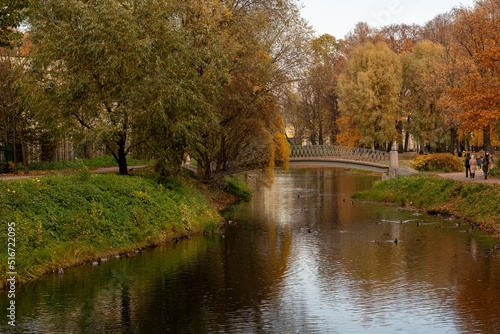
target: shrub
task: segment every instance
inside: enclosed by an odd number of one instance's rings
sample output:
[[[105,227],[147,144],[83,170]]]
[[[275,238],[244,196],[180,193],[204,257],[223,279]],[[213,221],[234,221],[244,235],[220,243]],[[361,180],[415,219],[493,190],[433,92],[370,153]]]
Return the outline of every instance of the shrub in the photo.
[[[90,179],[91,175],[91,174],[88,167],[86,165],[85,166],[81,160],[80,159],[77,169],[77,178],[81,181],[87,181]]]
[[[412,167],[420,171],[447,172],[460,172],[464,170],[464,165],[462,161],[455,156],[451,154],[447,153],[437,153],[439,154],[420,155],[415,157],[412,163]]]
[[[1,163],[0,166],[0,173],[9,173],[13,171],[12,169],[13,165],[10,161],[9,163]]]

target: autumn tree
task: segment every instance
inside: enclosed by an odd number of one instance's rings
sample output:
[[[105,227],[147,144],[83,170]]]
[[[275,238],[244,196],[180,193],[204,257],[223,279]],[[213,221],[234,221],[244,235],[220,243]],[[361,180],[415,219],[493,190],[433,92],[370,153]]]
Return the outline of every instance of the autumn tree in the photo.
[[[453,12],[440,14],[425,24],[422,28],[422,37],[425,39],[441,46],[443,51],[442,56],[439,61],[439,66],[435,68],[441,78],[439,83],[441,94],[438,102],[438,106],[443,113],[443,117],[450,132],[450,139],[448,149],[449,152],[454,152],[460,145],[456,145],[460,139],[464,144],[469,140],[470,131],[466,129],[462,130],[462,121],[460,115],[463,114],[463,109],[455,97],[454,91],[461,86],[471,72],[471,68],[474,67],[456,42],[454,34],[454,26],[455,20]]]
[[[454,96],[462,107],[464,111],[460,116],[466,128],[473,132],[482,129],[484,138],[484,145],[486,150],[491,150],[491,130],[500,124],[500,91],[499,87],[500,79],[500,64],[498,60],[498,54],[500,54],[500,0],[483,0],[476,2],[474,8],[460,8],[455,11],[454,35],[458,43],[462,48],[465,54],[471,60],[471,71],[465,74],[460,87],[455,90]]]
[[[362,45],[369,43],[373,43],[376,35],[377,35],[376,29],[372,28],[365,22],[358,22],[352,30],[346,35],[344,43],[345,47],[345,53],[350,54],[353,50]]]
[[[369,43],[355,49],[351,55],[346,67],[339,80],[338,90],[341,113],[349,117],[358,129],[361,135],[360,144],[365,146],[385,149],[389,147],[392,142],[400,139],[396,126],[400,118],[401,112],[399,96],[402,83],[402,66],[399,57],[384,44],[380,43],[376,45]],[[342,129],[343,132],[351,129]]]
[[[420,39],[421,27],[415,24],[411,25],[405,24],[393,24],[380,28],[378,33],[389,47],[392,51],[399,55],[403,56],[408,53],[412,52],[416,44]]]
[[[445,75],[444,70],[446,55],[444,48],[440,45],[427,41],[423,41],[418,44],[413,52],[404,57],[403,66],[404,79],[403,83],[405,88],[404,107],[409,119],[407,128],[422,146],[429,146],[434,150],[443,151],[447,150],[450,143],[454,141],[450,134],[451,129],[447,122],[447,114],[441,107],[439,102],[446,89]]]
[[[289,151],[284,132],[284,124],[280,104],[288,84],[296,79],[296,72],[301,63],[302,45],[307,42],[308,30],[300,16],[295,1],[271,1],[255,0],[244,2],[235,1],[226,3],[231,14],[221,34],[225,37],[226,55],[231,61],[227,69],[227,77],[222,87],[222,91],[214,103],[218,112],[218,121],[211,127],[202,132],[198,145],[188,152],[197,160],[203,179],[217,179],[227,174],[245,170],[256,169],[267,170],[271,176],[275,162],[287,163]]]
[[[418,25],[396,24],[387,25],[380,28],[374,28],[363,22],[359,22],[355,27],[348,35],[344,44],[343,52],[349,59],[351,54],[356,48],[368,43],[377,44],[381,43],[386,45],[395,53],[401,57],[413,50],[416,43],[420,40],[421,36],[420,32],[421,28]],[[359,131],[352,122],[345,113],[340,115],[338,122],[338,128],[349,129],[353,136],[340,133],[338,137],[340,143],[347,145],[354,145],[361,137]],[[403,108],[401,118],[397,124],[397,129],[400,134],[404,133],[406,137],[404,141],[405,147],[400,147],[401,150],[405,150],[409,142],[410,133],[405,130],[407,116]],[[403,97],[403,92],[400,92],[399,96]]]
[[[454,16],[452,12],[447,12],[436,16],[431,20],[426,23],[420,30],[421,34],[423,40],[428,40],[434,43],[437,43],[441,45],[446,49],[450,49],[454,42],[453,29],[454,20]]]
[[[333,36],[326,34],[312,40],[311,46],[311,54],[310,61],[305,72],[305,79],[300,82],[298,90],[300,97],[301,106],[297,111],[303,115],[302,121],[307,129],[308,136],[313,145],[317,144],[321,145],[325,144],[325,139],[328,138],[335,143],[337,134],[336,123],[339,114],[336,88],[339,74],[345,59],[342,50],[342,43],[337,41]]]

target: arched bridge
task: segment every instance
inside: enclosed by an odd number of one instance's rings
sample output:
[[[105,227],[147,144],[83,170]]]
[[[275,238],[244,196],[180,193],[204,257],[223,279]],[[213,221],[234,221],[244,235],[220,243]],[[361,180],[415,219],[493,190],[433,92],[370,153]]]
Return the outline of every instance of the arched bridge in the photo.
[[[320,145],[315,145],[299,146],[291,146],[290,167],[338,167],[362,169],[381,173],[389,177],[412,173],[406,169],[400,169],[398,159],[398,151],[387,152],[374,150],[363,148],[340,146]]]

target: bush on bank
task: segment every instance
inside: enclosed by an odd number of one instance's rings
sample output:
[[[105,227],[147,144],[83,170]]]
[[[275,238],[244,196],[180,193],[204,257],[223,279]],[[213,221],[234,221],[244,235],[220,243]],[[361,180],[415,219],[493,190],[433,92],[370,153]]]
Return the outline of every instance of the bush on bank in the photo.
[[[414,175],[399,177],[377,182],[372,189],[354,194],[354,198],[374,201],[395,203],[405,206],[412,206],[424,209],[428,211],[434,211],[453,215],[475,223],[485,229],[496,233],[500,232],[500,193],[500,186],[469,182],[463,182],[431,176]]]
[[[110,174],[91,175],[87,170],[81,169],[76,175],[24,179],[4,182],[0,182],[0,200],[2,233],[0,237],[0,282],[5,282],[8,257],[7,227],[9,223],[15,222],[15,252],[16,270],[20,282],[35,278],[48,271],[85,262],[112,254],[121,253],[166,242],[172,239],[216,230],[221,222],[221,216],[210,204],[202,192],[185,182],[172,180],[160,182],[151,177],[125,176]]]
[[[421,155],[416,156],[412,162],[412,167],[419,171],[426,171],[455,172],[459,172],[464,170],[464,163],[458,158],[452,154],[448,153],[439,153],[435,154]]]

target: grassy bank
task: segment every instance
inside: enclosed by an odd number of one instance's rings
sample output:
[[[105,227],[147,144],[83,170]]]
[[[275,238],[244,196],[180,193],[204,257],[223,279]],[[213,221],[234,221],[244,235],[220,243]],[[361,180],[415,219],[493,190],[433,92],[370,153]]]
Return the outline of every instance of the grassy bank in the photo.
[[[221,223],[221,217],[208,200],[207,189],[199,189],[192,181],[166,178],[158,179],[152,176],[122,176],[111,174],[92,175],[83,168],[79,173],[69,176],[55,176],[0,182],[0,200],[2,232],[0,236],[0,284],[5,284],[7,271],[14,271],[8,268],[8,226],[15,226],[15,253],[15,269],[19,283],[38,277],[46,272],[73,265],[84,263],[114,254],[126,254],[135,249],[156,245],[187,236],[215,231]]]
[[[373,201],[395,203],[402,206],[410,206],[456,216],[477,224],[483,228],[496,234],[500,233],[500,189],[499,185],[488,185],[479,183],[463,182],[432,176],[412,175],[414,176],[399,177],[377,182],[371,190],[355,193],[354,198]]]

